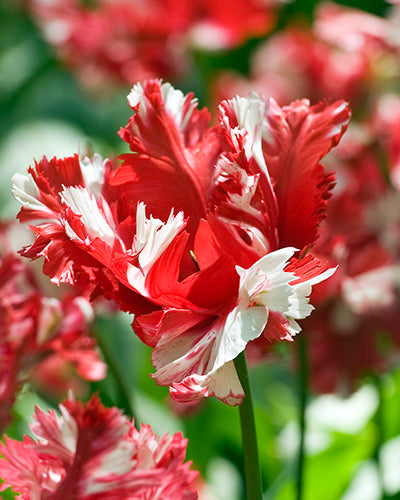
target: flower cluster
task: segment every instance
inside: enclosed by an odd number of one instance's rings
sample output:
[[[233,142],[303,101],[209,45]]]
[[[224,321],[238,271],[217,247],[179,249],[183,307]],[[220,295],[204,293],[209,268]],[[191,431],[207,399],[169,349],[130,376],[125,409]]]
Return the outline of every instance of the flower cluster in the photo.
[[[69,399],[60,405],[60,416],[52,409],[48,413],[36,408],[31,430],[36,439],[26,436],[22,443],[6,437],[5,444],[0,444],[0,469],[4,483],[0,485],[1,491],[12,485],[14,491],[21,493],[21,500],[31,500],[39,498],[93,500],[104,498],[112,499],[139,499],[195,500],[198,496],[191,486],[198,473],[190,470],[190,462],[184,463],[187,442],[180,433],[171,436],[165,435],[159,439],[146,424],[139,431],[117,408],[105,408],[95,394],[86,404]]]
[[[385,19],[354,8],[345,7],[333,2],[325,1],[317,5],[312,26],[301,26],[295,21],[274,34],[258,46],[252,55],[250,63],[250,78],[245,78],[232,71],[221,72],[219,81],[214,89],[216,94],[225,98],[240,92],[257,91],[273,97],[280,103],[285,104],[297,98],[307,96],[313,102],[323,98],[346,99],[352,104],[352,108],[363,108],[380,94],[393,90],[398,74],[398,58],[400,46],[397,34],[399,19],[399,5],[394,6]]]
[[[364,7],[370,12],[324,0],[308,3],[309,17],[301,3],[276,0],[25,0],[2,8],[7,24],[23,18],[23,28],[8,38],[18,41],[28,34],[29,43],[7,48],[0,67],[27,66],[6,78],[7,102],[17,105],[16,122],[55,107],[37,100],[57,81],[61,91],[54,96],[62,109],[74,99],[68,114],[79,127],[87,94],[68,80],[60,83],[60,64],[75,73],[87,90],[99,91],[103,97],[83,127],[95,144],[115,144],[92,116],[111,122],[119,115],[108,91],[134,84],[128,96],[129,122],[120,128],[121,156],[104,159],[100,154],[37,157],[26,172],[13,175],[12,192],[20,207],[18,224],[0,220],[0,430],[10,433],[0,443],[0,493],[10,487],[24,499],[194,499],[219,493],[220,471],[232,475],[230,498],[241,497],[244,483],[248,499],[281,494],[295,488],[298,498],[315,493],[358,497],[358,472],[347,491],[351,469],[325,451],[354,446],[363,431],[332,432],[316,418],[319,440],[315,458],[325,455],[336,472],[324,489],[307,472],[308,392],[348,395],[363,382],[373,388],[362,411],[379,432],[370,434],[356,459],[364,461],[368,449],[373,450],[381,497],[397,494],[386,471],[387,453],[399,431],[391,415],[382,415],[382,403],[393,405],[399,383],[400,231],[400,0],[389,0]],[[279,439],[276,458],[268,455],[271,442],[258,442],[245,361],[288,361],[298,374],[281,379],[282,368],[259,366],[250,376],[268,378],[268,393],[258,386],[255,396],[271,423],[293,428],[293,415],[284,415],[274,396],[285,383],[290,401],[299,400],[299,417],[296,477],[277,478],[278,461],[294,460],[294,447]],[[203,480],[185,459],[187,440],[180,434],[158,438],[147,425],[135,426],[139,416],[151,419],[164,407],[153,401],[169,392],[175,427],[184,429],[191,444],[188,452]],[[243,474],[237,477],[236,431],[227,422],[235,412],[225,406],[239,406],[244,462]],[[47,412],[36,407],[28,435],[22,441],[25,407],[43,398],[53,409]],[[110,307],[132,320],[132,331],[123,323],[94,318]],[[196,97],[177,89],[193,89],[215,112],[200,107]],[[211,396],[225,404],[203,404],[199,416],[188,416]],[[99,355],[93,333],[96,329],[110,373]],[[196,426],[208,420],[213,424],[205,438]],[[150,352],[153,368],[141,370],[144,353]],[[270,470],[267,492],[262,470],[266,464]],[[3,119],[8,126],[10,106],[4,106]],[[22,65],[13,63],[19,53],[26,57]],[[32,53],[32,34],[38,43]]]
[[[400,46],[398,37],[399,5],[393,5],[386,18],[327,2],[319,5],[312,28],[303,30],[297,26],[278,32],[260,46],[252,61],[252,75],[248,80],[231,74],[222,75],[215,93],[226,97],[250,88],[273,96],[282,104],[305,95],[317,100],[323,96],[335,98],[340,96],[350,101],[354,117],[345,138],[329,158],[329,170],[335,170],[339,181],[327,209],[327,216],[313,251],[339,269],[334,278],[313,297],[318,311],[303,324],[309,333],[312,382],[317,391],[352,390],[361,376],[370,371],[380,372],[391,364],[398,349],[398,318],[400,275],[399,162],[400,140],[400,102],[397,92],[400,69]]]
[[[79,0],[29,0],[30,10],[42,28],[46,38],[55,48],[63,61],[78,72],[83,83],[91,85],[109,81],[119,81],[128,83],[145,78],[154,77],[176,78],[186,72],[191,65],[189,60],[190,50],[196,47],[204,49],[223,49],[243,44],[249,38],[263,35],[270,30],[274,22],[273,10],[278,1],[237,0],[231,1],[222,0],[218,2],[199,0],[147,0],[143,2],[135,0],[99,0],[85,3]]]
[[[263,335],[269,341],[290,339],[301,330],[297,320],[307,317],[313,310],[308,300],[312,287],[332,275],[335,269],[308,251],[318,237],[318,227],[324,216],[335,176],[325,172],[319,162],[340,139],[349,122],[349,110],[345,101],[323,102],[312,106],[306,99],[281,107],[273,100],[254,95],[221,102],[217,122],[210,127],[208,110],[198,110],[196,99],[158,80],[150,80],[134,86],[128,98],[134,114],[120,135],[132,152],[121,156],[121,166],[95,155],[92,159],[74,157],[48,160],[44,158],[29,169],[27,175],[16,174],[13,179],[15,196],[23,206],[18,216],[22,222],[35,221],[35,241],[22,252],[29,258],[44,257],[44,272],[57,284],[87,281],[93,287],[92,296],[102,295],[117,302],[121,309],[134,314],[133,330],[147,344],[153,347],[152,361],[157,371],[153,376],[158,384],[169,386],[172,397],[179,401],[193,401],[206,396],[215,396],[230,405],[239,404],[244,396],[233,362],[249,342]]]
[[[64,392],[74,387],[74,367],[81,377],[88,380],[99,380],[105,376],[106,366],[101,360],[97,351],[95,339],[90,335],[90,327],[94,314],[88,298],[74,290],[58,291],[58,296],[50,293],[28,262],[15,253],[11,240],[18,240],[18,228],[15,224],[2,222],[0,228],[1,247],[0,252],[0,431],[4,430],[11,419],[10,411],[20,386],[24,381],[42,380],[47,387],[60,385]],[[62,379],[62,373],[69,366],[67,381]]]

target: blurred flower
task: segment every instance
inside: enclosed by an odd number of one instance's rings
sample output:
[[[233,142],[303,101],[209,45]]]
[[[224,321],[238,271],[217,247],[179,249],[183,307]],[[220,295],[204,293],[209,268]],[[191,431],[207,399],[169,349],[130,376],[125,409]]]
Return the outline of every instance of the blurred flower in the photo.
[[[240,0],[215,2],[207,0],[98,0],[85,3],[79,0],[29,0],[31,12],[42,27],[46,38],[55,48],[63,61],[78,72],[83,83],[87,85],[95,85],[109,81],[130,83],[140,79],[153,77],[176,78],[190,71],[190,49],[196,47],[204,49],[224,49],[243,44],[248,38],[261,36],[271,29],[274,21],[273,10],[276,6],[276,0]]]
[[[257,96],[221,102],[219,122],[210,128],[208,110],[198,110],[196,100],[165,83],[154,80],[135,85],[128,98],[135,113],[120,135],[129,145],[131,153],[122,155],[122,165],[117,168],[112,162],[95,155],[92,160],[74,158],[42,160],[25,175],[14,175],[14,195],[22,205],[20,221],[35,221],[36,241],[22,253],[29,258],[45,256],[44,271],[54,283],[88,281],[96,287],[91,296],[102,294],[117,301],[122,309],[135,314],[133,328],[144,342],[154,348],[152,358],[157,383],[170,386],[172,396],[181,402],[213,395],[232,405],[240,403],[243,393],[233,362],[250,341],[263,334],[269,341],[289,339],[301,330],[296,321],[312,313],[308,300],[313,285],[328,278],[333,272],[325,262],[306,252],[318,237],[318,227],[324,216],[334,178],[318,162],[341,138],[349,119],[349,109],[343,101],[311,105],[305,99],[282,108],[272,100],[264,100]]]
[[[254,91],[273,97],[282,105],[305,96],[313,103],[325,98],[349,100],[353,110],[370,104],[371,100],[387,92],[391,85],[395,88],[400,72],[399,8],[394,6],[387,18],[381,18],[357,9],[346,7],[330,2],[321,2],[316,9],[313,25],[300,27],[299,24],[290,24],[283,30],[278,31],[256,48],[250,62],[250,77],[246,78],[232,72],[221,72],[215,86],[216,100],[228,98],[238,93],[243,94]]]
[[[143,424],[140,431],[116,408],[105,408],[95,394],[86,404],[70,399],[60,405],[60,416],[53,409],[46,413],[36,407],[31,429],[36,441],[26,435],[21,443],[5,436],[5,443],[0,445],[0,466],[4,483],[0,486],[2,490],[12,486],[15,492],[21,493],[21,499],[30,500],[41,498],[78,498],[82,500],[109,499],[150,499],[185,500],[196,499],[197,495],[191,486],[198,474],[190,469],[191,462],[184,463],[187,442],[179,432],[170,438],[166,434],[160,439],[153,434],[149,426]]]
[[[50,359],[58,360],[52,364],[58,370],[51,375],[60,374],[66,365],[73,366],[82,378],[89,380],[99,380],[105,376],[105,365],[100,359],[96,349],[96,342],[90,335],[90,325],[93,319],[92,307],[87,299],[75,290],[67,290],[61,293],[58,298],[48,296],[35,275],[33,268],[13,251],[10,241],[15,245],[17,234],[13,223],[2,222],[0,229],[1,250],[0,255],[0,430],[5,428],[10,419],[10,411],[20,385],[40,373],[42,366]],[[75,377],[58,379],[64,392],[75,384]],[[44,385],[49,386],[45,379]]]
[[[399,194],[386,181],[376,157],[376,144],[359,145],[351,149],[355,156],[349,156],[346,150],[336,152],[338,156],[335,160],[338,170],[337,175],[341,182],[328,207],[326,219],[321,227],[321,236],[314,250],[340,268],[326,288],[323,284],[312,302],[317,306],[318,313],[305,321],[304,328],[311,335],[310,352],[312,368],[312,383],[321,392],[332,392],[336,390],[347,393],[355,388],[359,379],[368,373],[380,373],[391,366],[399,356],[398,317],[400,278],[400,249],[398,237],[400,226],[396,208],[400,201]]]

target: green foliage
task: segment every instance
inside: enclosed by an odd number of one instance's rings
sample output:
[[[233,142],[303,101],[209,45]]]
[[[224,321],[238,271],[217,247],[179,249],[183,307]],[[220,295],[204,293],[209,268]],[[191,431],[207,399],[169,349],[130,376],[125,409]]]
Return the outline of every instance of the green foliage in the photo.
[[[16,498],[18,498],[18,496],[14,495],[11,488],[9,488],[2,492],[0,492],[0,498],[2,498],[5,500],[12,500]]]

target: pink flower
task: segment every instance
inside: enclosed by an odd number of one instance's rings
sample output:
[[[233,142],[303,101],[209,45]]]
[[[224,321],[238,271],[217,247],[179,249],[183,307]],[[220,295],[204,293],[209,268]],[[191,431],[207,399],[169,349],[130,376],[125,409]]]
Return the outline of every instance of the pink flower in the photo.
[[[314,103],[324,98],[349,100],[353,104],[357,102],[362,102],[366,87],[371,77],[371,69],[368,54],[360,51],[347,51],[329,44],[318,36],[312,30],[289,25],[286,29],[275,33],[267,40],[259,45],[252,55],[250,66],[250,79],[229,71],[221,73],[217,80],[215,91],[218,99],[231,97],[238,93],[243,94],[254,90],[262,94],[272,96],[281,104],[286,104],[296,99],[306,96]]]
[[[0,230],[0,237],[2,244],[0,252],[0,409],[0,429],[4,429],[10,419],[10,410],[20,384],[29,379],[34,372],[40,371],[40,365],[51,358],[58,358],[58,365],[67,364],[72,367],[86,380],[99,380],[105,376],[105,365],[100,359],[95,340],[90,334],[90,325],[94,316],[93,310],[88,300],[76,290],[62,291],[57,297],[49,297],[44,285],[38,279],[29,263],[24,261],[12,250],[11,241],[18,238],[13,224],[2,222]]]
[[[362,108],[374,101],[375,97],[391,88],[395,90],[399,68],[399,6],[391,8],[386,18],[368,13],[360,9],[349,8],[330,1],[318,3],[312,26],[304,27],[295,22],[278,31],[258,46],[253,53],[250,62],[250,77],[246,78],[231,71],[222,71],[217,81],[215,91],[218,100],[251,91],[256,91],[273,97],[282,105],[306,95],[313,103],[325,98],[349,100],[353,110],[358,106]]]
[[[316,18],[315,29],[317,36],[331,44],[339,46],[348,51],[356,51],[367,52],[371,56],[373,52],[377,52],[384,47],[387,48],[398,48],[398,42],[394,34],[394,30],[397,27],[391,24],[395,19],[387,18],[383,18],[366,12],[360,9],[352,8],[339,5],[333,2],[324,2],[318,9]]]
[[[14,195],[24,205],[18,217],[24,221],[35,221],[36,241],[22,253],[30,258],[45,256],[44,270],[55,283],[73,283],[85,278],[96,285],[95,293],[102,293],[118,302],[122,308],[135,314],[134,329],[143,341],[154,348],[152,359],[157,383],[170,386],[173,396],[182,402],[213,395],[230,404],[238,404],[244,396],[232,362],[248,343],[263,334],[270,340],[291,339],[300,329],[296,321],[311,314],[308,299],[312,286],[333,274],[325,263],[305,253],[318,237],[318,227],[324,216],[334,177],[326,173],[319,162],[340,139],[349,121],[349,111],[345,102],[310,104],[305,99],[280,108],[273,99],[266,100],[257,95],[221,102],[218,123],[210,127],[208,110],[197,110],[197,100],[165,83],[152,80],[134,86],[128,98],[135,113],[120,135],[129,145],[131,153],[122,155],[123,164],[118,167],[96,156],[91,160],[75,158],[43,160],[25,176],[14,175]]]
[[[0,445],[0,453],[4,458],[0,460],[0,466],[3,482],[1,490],[12,486],[15,491],[21,493],[22,500],[51,499],[66,498],[70,499],[93,500],[102,498],[115,499],[125,498],[135,500],[152,498],[157,499],[184,500],[197,499],[197,494],[190,486],[198,475],[190,469],[191,462],[184,463],[187,442],[180,433],[170,437],[165,435],[160,439],[153,434],[149,426],[143,425],[139,432],[117,408],[106,409],[100,402],[97,396],[84,404],[70,399],[60,405],[60,416],[53,409],[46,413],[36,408],[31,428],[36,440],[26,436],[22,443],[5,437],[5,443]]]

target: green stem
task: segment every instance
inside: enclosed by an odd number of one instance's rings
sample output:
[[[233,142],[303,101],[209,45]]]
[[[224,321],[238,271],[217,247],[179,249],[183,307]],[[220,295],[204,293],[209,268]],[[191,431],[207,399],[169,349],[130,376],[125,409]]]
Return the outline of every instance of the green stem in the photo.
[[[97,331],[96,338],[99,347],[102,352],[105,361],[114,378],[118,388],[120,403],[119,405],[126,415],[132,419],[135,417],[135,413],[130,386],[125,376],[120,362],[113,351],[109,348],[108,343],[103,337],[101,332]]]
[[[375,448],[372,457],[375,461],[378,473],[379,482],[381,490],[381,496],[382,500],[387,498],[383,479],[383,475],[381,459],[381,449],[385,439],[384,432],[383,398],[382,381],[380,375],[373,375],[373,382],[378,393],[379,400],[378,401],[378,405],[374,419],[376,430],[376,439]]]
[[[257,440],[253,406],[246,359],[244,350],[234,361],[237,372],[244,391],[245,395],[239,409],[243,449],[245,466],[245,471],[247,495],[247,500],[262,500],[263,494],[260,466],[259,462]]]
[[[297,462],[296,480],[297,484],[297,500],[302,500],[303,496],[304,488],[305,455],[306,420],[306,411],[308,396],[308,367],[307,344],[306,338],[303,333],[298,339],[299,382],[299,401],[300,399],[299,416],[300,437]]]

